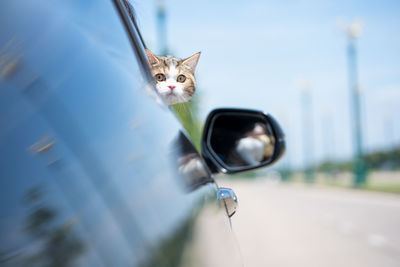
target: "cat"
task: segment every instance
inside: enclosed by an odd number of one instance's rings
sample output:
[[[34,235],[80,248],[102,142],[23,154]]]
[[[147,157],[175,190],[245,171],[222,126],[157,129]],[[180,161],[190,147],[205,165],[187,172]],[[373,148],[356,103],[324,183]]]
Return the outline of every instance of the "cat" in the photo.
[[[200,56],[200,52],[197,53],[185,59],[181,59],[170,56],[157,56],[152,54],[147,48],[146,51],[152,74],[156,80],[156,87],[158,92],[168,105],[172,105],[189,101],[195,93],[196,87],[196,82],[194,74]]]
[[[247,132],[237,141],[236,146],[236,151],[241,157],[245,162],[251,165],[257,165],[262,162],[270,160],[272,157],[275,149],[275,136],[271,135],[264,125],[260,123],[255,123],[251,130]]]
[[[275,149],[275,138],[272,133],[272,132],[267,126],[262,123],[256,123],[248,126],[250,127],[238,136],[234,137],[234,142],[233,149],[228,153],[227,158],[226,156],[228,165],[233,166],[257,166],[261,163],[268,162],[273,156]]]

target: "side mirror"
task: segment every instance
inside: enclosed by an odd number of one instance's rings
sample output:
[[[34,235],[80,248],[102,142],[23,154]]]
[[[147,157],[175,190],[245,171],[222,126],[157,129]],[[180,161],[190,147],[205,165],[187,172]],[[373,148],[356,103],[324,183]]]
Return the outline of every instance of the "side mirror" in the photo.
[[[253,110],[237,109],[216,109],[211,112],[206,121],[202,139],[202,154],[213,172],[221,172],[231,174],[255,169],[273,164],[284,154],[285,148],[285,143],[284,134],[279,125],[273,117],[262,112]]]

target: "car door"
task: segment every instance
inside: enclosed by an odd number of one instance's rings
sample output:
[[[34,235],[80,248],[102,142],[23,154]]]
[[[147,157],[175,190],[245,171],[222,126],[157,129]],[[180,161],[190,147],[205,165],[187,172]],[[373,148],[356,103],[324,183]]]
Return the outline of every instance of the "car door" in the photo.
[[[130,25],[121,1],[26,1],[18,0],[0,4],[0,152],[0,206],[0,262],[5,266],[205,266],[240,265],[240,258],[224,208],[216,198],[217,188],[207,167],[168,108],[157,98],[146,68],[143,47],[136,28]]]

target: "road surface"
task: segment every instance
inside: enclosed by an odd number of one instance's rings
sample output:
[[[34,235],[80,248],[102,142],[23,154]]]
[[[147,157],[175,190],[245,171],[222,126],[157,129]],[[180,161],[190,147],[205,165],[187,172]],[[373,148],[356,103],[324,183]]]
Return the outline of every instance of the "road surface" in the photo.
[[[323,188],[310,185],[273,183],[266,180],[222,180],[218,185],[233,188],[239,200],[239,209],[232,219],[233,228],[241,248],[244,265],[248,267],[266,266],[329,267],[345,266],[350,267],[400,267],[400,197],[395,195],[346,189]]]

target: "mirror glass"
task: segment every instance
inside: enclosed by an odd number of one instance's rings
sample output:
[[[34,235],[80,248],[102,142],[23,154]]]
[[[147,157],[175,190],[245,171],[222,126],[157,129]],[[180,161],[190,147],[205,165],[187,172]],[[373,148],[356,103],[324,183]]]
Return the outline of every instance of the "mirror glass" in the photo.
[[[276,138],[274,134],[273,127],[265,117],[257,114],[247,114],[231,112],[217,115],[214,119],[210,126],[209,138],[208,142],[214,156],[227,167],[231,168],[255,167],[270,161],[273,157],[275,149]]]

